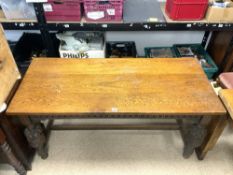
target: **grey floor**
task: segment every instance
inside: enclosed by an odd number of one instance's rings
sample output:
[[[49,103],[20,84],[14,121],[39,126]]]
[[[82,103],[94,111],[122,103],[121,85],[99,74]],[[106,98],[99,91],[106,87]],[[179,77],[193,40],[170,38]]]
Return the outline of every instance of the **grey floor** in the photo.
[[[224,132],[217,145],[208,155],[204,161],[198,161],[194,154],[190,159],[183,159],[182,154],[182,150],[183,144],[180,135],[178,131],[53,131],[49,143],[50,147],[49,154],[49,158],[46,160],[41,160],[37,155],[35,158],[32,171],[28,172],[28,175],[132,175],[216,175],[233,175],[233,129],[228,127]],[[0,175],[14,175],[16,174],[9,165],[0,165]]]

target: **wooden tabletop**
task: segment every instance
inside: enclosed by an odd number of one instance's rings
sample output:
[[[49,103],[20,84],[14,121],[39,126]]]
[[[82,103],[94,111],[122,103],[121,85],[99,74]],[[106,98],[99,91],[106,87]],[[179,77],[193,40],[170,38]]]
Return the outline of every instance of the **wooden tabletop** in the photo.
[[[87,59],[83,60],[77,59],[62,59],[40,58],[33,60],[26,74],[7,111],[9,115],[65,115],[97,113],[152,114],[173,115],[221,115],[226,113],[225,109],[213,90],[208,81],[206,76],[197,60],[193,58],[175,59]]]
[[[220,97],[226,108],[233,120],[233,90],[231,89],[223,89],[225,90],[221,90],[219,96],[220,94]]]

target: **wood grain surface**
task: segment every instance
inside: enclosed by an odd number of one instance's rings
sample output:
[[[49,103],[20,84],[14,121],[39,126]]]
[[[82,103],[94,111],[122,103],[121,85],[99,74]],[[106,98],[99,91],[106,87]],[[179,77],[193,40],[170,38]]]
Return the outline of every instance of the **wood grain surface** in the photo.
[[[0,107],[1,107],[3,103],[4,103],[11,91],[18,78],[20,77],[20,74],[17,67],[11,52],[6,39],[1,25],[0,26]]]
[[[84,60],[74,59],[39,58],[34,59],[9,107],[7,112],[10,116],[14,114],[21,115],[68,115],[98,113],[126,113],[133,114],[135,113],[163,115],[217,115],[226,113],[225,109],[211,87],[197,60],[192,58],[176,59],[88,59]]]
[[[223,89],[222,91],[221,89],[219,96],[220,94],[220,97],[222,100],[224,104],[232,119],[233,119],[233,90],[231,89]]]

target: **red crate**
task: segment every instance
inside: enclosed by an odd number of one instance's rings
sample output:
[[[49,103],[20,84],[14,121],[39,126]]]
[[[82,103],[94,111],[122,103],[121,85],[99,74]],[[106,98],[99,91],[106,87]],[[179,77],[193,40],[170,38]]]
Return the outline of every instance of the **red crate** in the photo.
[[[169,17],[174,20],[200,20],[204,18],[206,11],[208,7],[208,0],[167,0],[166,3],[166,12]]]
[[[48,2],[43,4],[46,19],[50,21],[81,21],[81,4],[80,0],[48,0]]]
[[[122,20],[123,10],[123,6],[124,0],[84,0],[84,5],[85,19],[88,21],[120,21]]]

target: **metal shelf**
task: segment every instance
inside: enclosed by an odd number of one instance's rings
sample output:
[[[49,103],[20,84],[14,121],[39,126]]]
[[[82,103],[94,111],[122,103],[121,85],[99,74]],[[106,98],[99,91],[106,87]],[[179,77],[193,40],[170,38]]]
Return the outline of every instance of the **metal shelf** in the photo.
[[[198,23],[130,23],[132,24],[126,23],[48,23],[47,25],[49,30],[80,30],[85,31],[89,30],[104,31],[185,31],[183,30],[188,31],[186,30],[193,31],[228,31],[233,30],[233,24],[218,24]]]
[[[193,22],[194,21],[186,22],[179,22],[171,21],[167,16],[166,18],[167,22],[153,23],[125,23],[121,22],[113,23],[115,22],[105,23],[87,23],[84,19],[80,22],[71,21],[69,22],[58,21],[54,22],[43,22],[43,28],[49,31],[66,30],[64,31],[71,30],[94,31],[94,30],[101,31],[185,31],[225,31],[233,31],[233,23],[229,24],[230,23],[207,23],[205,20]],[[1,9],[0,11],[0,22],[6,30],[41,30],[41,19],[38,24],[37,20],[23,19],[11,20],[13,19],[6,19]],[[44,13],[41,4],[36,4],[35,9],[37,13],[37,18],[44,18]]]
[[[39,30],[39,27],[37,22],[1,22],[2,25],[5,30]]]
[[[93,31],[233,31],[233,23],[229,24],[230,23],[89,23],[83,22],[79,23],[71,22],[48,22],[44,27],[51,31],[63,30],[66,31],[72,30]],[[5,30],[40,30],[40,25],[36,22],[21,21],[23,20],[19,21],[8,21],[1,22]]]

